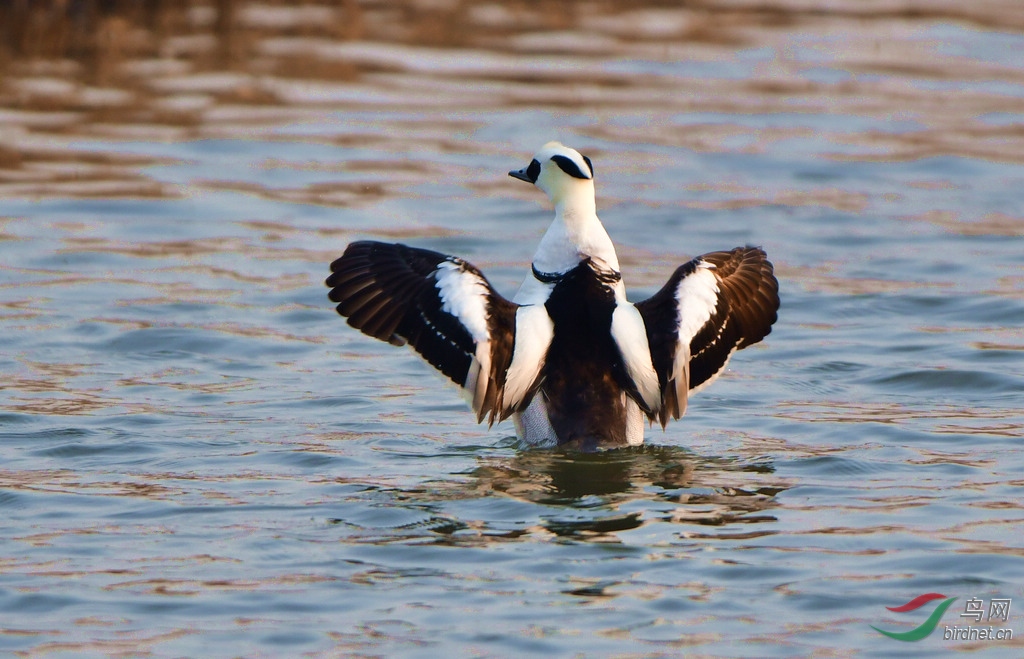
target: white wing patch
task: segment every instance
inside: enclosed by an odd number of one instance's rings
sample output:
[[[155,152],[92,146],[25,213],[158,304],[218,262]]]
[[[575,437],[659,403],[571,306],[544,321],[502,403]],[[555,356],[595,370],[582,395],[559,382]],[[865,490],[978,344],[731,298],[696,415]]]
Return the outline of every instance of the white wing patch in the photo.
[[[487,321],[487,297],[489,290],[487,283],[475,273],[465,270],[458,264],[451,261],[444,261],[438,264],[436,271],[436,284],[444,311],[456,317],[469,332],[477,344],[487,341],[489,337]]]
[[[547,353],[554,335],[554,325],[544,305],[521,306],[516,313],[514,350],[512,360],[507,370],[502,404],[503,410],[517,406],[527,394],[539,375],[544,365]]]
[[[463,395],[476,414],[480,417],[487,391],[491,367],[490,340],[488,325],[487,299],[489,288],[486,282],[475,273],[464,269],[457,263],[449,261],[439,263],[435,272],[436,284],[442,304],[442,310],[457,318],[468,331],[475,342],[475,354],[463,386]]]
[[[654,368],[645,326],[642,316],[632,303],[619,302],[612,314],[611,325],[611,335],[623,357],[628,374],[649,409],[654,410],[660,407],[661,395],[658,377]]]
[[[719,292],[718,279],[713,271],[715,267],[713,264],[701,261],[693,273],[681,279],[675,293],[678,308],[679,320],[678,336],[680,344],[688,347],[693,339],[710,318],[716,309]]]
[[[719,292],[718,278],[714,272],[715,265],[702,260],[691,275],[682,278],[678,284],[675,292],[678,314],[678,339],[668,386],[674,386],[679,418],[685,414],[690,393],[697,393],[689,391],[691,352],[690,348],[692,340],[711,318],[717,307]]]

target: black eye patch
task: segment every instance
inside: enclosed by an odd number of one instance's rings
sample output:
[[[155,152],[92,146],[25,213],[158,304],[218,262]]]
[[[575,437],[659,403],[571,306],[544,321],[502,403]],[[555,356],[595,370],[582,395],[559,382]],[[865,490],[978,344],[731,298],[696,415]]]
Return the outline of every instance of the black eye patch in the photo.
[[[534,158],[529,165],[527,169],[526,173],[532,182],[536,182],[536,181],[540,174],[541,166],[539,162]]]
[[[592,166],[590,175],[583,172],[575,161],[563,155],[556,155],[551,157],[551,160],[557,164],[560,169],[567,174],[575,178],[584,179],[590,179],[592,176]]]

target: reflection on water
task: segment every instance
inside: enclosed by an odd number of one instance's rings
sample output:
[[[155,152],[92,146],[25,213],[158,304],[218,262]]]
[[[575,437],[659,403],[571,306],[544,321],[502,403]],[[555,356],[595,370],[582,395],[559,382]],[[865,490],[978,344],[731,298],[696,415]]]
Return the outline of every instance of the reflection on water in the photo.
[[[667,3],[210,0],[187,2],[0,2],[0,511],[7,523],[0,554],[0,653],[190,656],[524,654],[789,656],[980,649],[931,637],[909,649],[871,631],[914,624],[885,610],[924,592],[983,598],[1023,596],[1020,438],[1024,435],[1024,260],[1021,206],[1024,16],[1013,0],[966,4],[833,2],[812,8],[796,0]],[[737,367],[692,401],[684,422],[649,431],[647,447],[597,454],[518,450],[505,427],[476,427],[456,395],[412,355],[365,340],[336,317],[321,286],[328,265],[352,238],[396,240],[469,257],[507,295],[518,285],[549,215],[536,191],[509,182],[503,174],[551,137],[579,146],[595,161],[602,218],[619,246],[624,276],[638,297],[656,290],[677,264],[694,254],[746,243],[764,245],[778,268],[784,308],[769,340],[737,356]]]

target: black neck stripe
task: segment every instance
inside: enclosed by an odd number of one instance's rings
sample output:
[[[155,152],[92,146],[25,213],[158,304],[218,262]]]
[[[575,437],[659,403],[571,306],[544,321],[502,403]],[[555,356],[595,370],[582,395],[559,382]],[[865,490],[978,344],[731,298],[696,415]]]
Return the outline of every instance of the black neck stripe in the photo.
[[[546,284],[556,283],[561,280],[563,275],[559,273],[548,273],[539,271],[535,266],[531,265],[533,276],[539,281]]]

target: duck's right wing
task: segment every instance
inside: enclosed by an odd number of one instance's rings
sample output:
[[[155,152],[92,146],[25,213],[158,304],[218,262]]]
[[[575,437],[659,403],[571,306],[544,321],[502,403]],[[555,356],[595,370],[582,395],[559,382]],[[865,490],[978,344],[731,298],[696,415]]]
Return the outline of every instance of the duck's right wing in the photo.
[[[678,420],[685,412],[688,394],[709,384],[722,373],[733,352],[760,341],[770,332],[779,308],[778,282],[765,252],[758,247],[740,247],[730,251],[714,252],[700,256],[677,268],[663,288],[650,298],[635,305],[644,319],[654,367],[661,387],[662,403],[659,412],[659,420],[663,427],[670,417]]]
[[[350,243],[342,257],[334,261],[326,284],[330,287],[329,298],[337,304],[337,312],[348,319],[348,324],[368,335],[395,345],[408,345],[463,389],[480,422],[486,417],[491,424],[526,406],[539,385],[541,372],[553,335],[553,325],[543,305],[517,305],[498,294],[479,270],[462,259],[428,250],[372,241]]]

